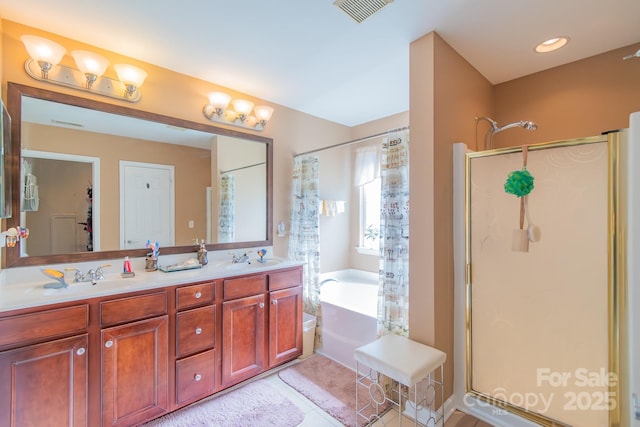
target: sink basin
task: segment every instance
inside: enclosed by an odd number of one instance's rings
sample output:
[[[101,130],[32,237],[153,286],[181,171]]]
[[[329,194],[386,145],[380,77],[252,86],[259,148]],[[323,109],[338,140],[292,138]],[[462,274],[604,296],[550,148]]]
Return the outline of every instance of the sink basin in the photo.
[[[280,264],[282,261],[278,259],[265,259],[265,262],[262,263],[253,258],[250,263],[232,263],[229,261],[222,262],[215,265],[215,268],[218,268],[228,270],[240,270],[253,269],[264,268],[274,266]]]
[[[260,262],[257,260],[252,260],[251,264],[249,266],[254,268],[258,268],[269,267],[280,264],[282,261],[278,259],[269,259],[265,258],[264,262]]]
[[[227,270],[239,270],[247,268],[251,265],[250,264],[244,263],[223,263],[218,266]]]

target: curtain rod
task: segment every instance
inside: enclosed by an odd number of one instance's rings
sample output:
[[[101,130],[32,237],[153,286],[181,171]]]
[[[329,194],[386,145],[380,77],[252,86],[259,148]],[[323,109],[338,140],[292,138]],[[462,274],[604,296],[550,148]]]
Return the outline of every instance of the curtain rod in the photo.
[[[221,171],[220,173],[221,175],[224,174],[241,170],[258,166],[266,164],[266,162],[260,162],[262,163],[258,163],[237,168],[224,171]]]
[[[384,136],[392,132],[396,132],[410,129],[408,125],[400,128],[392,129],[376,134],[344,142],[325,147],[312,150],[301,153],[295,154],[293,158],[314,153],[326,150],[356,143],[361,142],[378,137]]]

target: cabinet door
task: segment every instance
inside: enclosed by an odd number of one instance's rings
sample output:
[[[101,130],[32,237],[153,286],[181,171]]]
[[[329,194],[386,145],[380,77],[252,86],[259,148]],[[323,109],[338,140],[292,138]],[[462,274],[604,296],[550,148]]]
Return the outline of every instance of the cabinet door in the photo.
[[[87,426],[87,366],[87,334],[83,335],[20,348],[0,353],[0,426]]]
[[[163,414],[168,410],[168,316],[159,317],[102,330],[101,340],[102,352],[102,412],[103,426],[127,426],[140,423]]]
[[[222,324],[222,386],[226,387],[258,374],[264,370],[265,348],[265,324],[266,320],[265,309],[265,294],[252,296],[224,302],[222,306],[223,317]]]
[[[269,366],[272,367],[293,359],[302,353],[302,287],[301,286],[270,292],[269,333]]]

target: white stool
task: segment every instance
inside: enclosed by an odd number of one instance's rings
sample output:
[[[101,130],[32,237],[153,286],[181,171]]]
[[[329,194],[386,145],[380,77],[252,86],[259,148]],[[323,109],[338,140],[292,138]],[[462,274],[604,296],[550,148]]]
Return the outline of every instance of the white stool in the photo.
[[[403,398],[405,407],[404,414],[413,418],[415,426],[420,425],[430,427],[435,427],[440,421],[444,427],[444,389],[443,366],[447,356],[444,352],[397,335],[386,335],[355,350],[354,355],[356,362],[356,424],[361,417],[371,421],[379,418],[381,405],[387,401],[397,406],[399,414],[399,425],[402,426]],[[358,390],[362,386],[369,391],[369,403],[362,408],[358,407]],[[391,387],[386,390],[379,384],[378,373],[391,379]],[[420,399],[417,384],[423,380],[428,381],[424,396]],[[441,411],[435,411],[437,389],[439,389],[441,400]],[[360,363],[369,368],[367,373],[360,373]],[[440,367],[440,381],[436,380],[434,373]],[[409,400],[411,387],[414,387],[413,402]],[[365,415],[364,411],[375,412],[372,416]]]

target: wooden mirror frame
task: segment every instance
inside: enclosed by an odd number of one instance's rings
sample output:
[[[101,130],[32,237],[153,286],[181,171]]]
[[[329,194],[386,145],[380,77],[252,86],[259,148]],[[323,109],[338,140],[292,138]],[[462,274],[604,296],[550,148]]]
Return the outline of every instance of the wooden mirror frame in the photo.
[[[21,168],[21,135],[22,97],[27,96],[70,105],[166,124],[172,126],[188,128],[217,135],[246,139],[266,144],[267,151],[266,155],[267,161],[266,240],[228,243],[214,243],[206,245],[207,249],[212,251],[273,245],[273,139],[206,124],[194,122],[158,114],[51,91],[44,89],[8,82],[7,87],[7,106],[11,120],[11,152],[9,153],[12,179],[12,198],[11,203],[13,215],[5,221],[8,228],[20,226]],[[149,250],[144,248],[139,249],[113,250],[93,252],[81,252],[40,256],[20,257],[20,245],[4,249],[3,268],[44,265],[62,263],[72,263],[129,257],[144,257]],[[195,252],[195,245],[163,247],[162,255]]]

